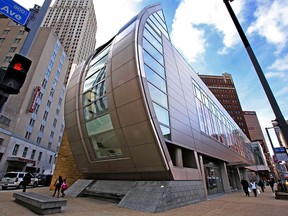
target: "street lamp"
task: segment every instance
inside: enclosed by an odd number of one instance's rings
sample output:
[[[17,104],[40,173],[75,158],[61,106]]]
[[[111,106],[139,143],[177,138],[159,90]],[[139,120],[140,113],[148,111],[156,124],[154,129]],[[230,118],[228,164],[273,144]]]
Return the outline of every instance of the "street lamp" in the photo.
[[[235,15],[229,2],[231,2],[234,0],[223,0],[232,19],[240,36],[243,43],[255,69],[259,79],[262,85],[268,99],[270,103],[272,109],[276,117],[276,122],[278,122],[278,127],[280,128],[283,138],[284,138],[285,146],[287,146],[288,142],[288,127],[280,109],[274,96],[267,81],[255,55],[250,45],[240,24]]]

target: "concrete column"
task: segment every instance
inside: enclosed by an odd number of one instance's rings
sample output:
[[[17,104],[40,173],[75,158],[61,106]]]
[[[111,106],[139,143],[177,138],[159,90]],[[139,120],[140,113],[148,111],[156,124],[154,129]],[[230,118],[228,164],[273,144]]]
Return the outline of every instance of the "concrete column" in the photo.
[[[224,193],[231,193],[231,189],[228,176],[227,167],[225,162],[220,162],[220,171],[223,185]]]
[[[181,148],[177,148],[175,153],[176,159],[175,157],[176,161],[176,166],[180,167],[184,167],[183,166],[182,151]]]
[[[208,196],[207,185],[205,174],[205,169],[203,161],[203,157],[200,153],[198,156],[199,156],[199,169],[201,173],[202,177],[203,184],[204,186],[204,190],[206,197]]]

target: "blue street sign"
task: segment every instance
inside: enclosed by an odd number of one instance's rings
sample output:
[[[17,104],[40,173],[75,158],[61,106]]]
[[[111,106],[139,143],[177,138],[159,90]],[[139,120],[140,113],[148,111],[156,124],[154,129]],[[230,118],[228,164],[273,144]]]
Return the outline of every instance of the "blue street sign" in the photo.
[[[23,26],[25,25],[30,14],[29,10],[26,9],[20,5],[15,2],[11,0],[0,0],[0,12],[13,20],[19,24]]]

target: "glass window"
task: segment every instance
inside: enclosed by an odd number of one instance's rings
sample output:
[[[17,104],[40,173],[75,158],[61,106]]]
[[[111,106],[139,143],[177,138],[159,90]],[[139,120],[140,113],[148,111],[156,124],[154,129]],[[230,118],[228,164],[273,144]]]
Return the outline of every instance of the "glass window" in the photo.
[[[94,102],[88,106],[84,108],[84,116],[86,121],[87,121],[103,114],[107,112],[108,110],[107,97],[104,97]]]
[[[106,96],[106,82],[104,81],[102,82],[93,88],[91,89],[83,95],[83,104],[84,106],[89,104],[94,101],[95,101],[100,98],[104,96],[105,94]]]
[[[169,115],[168,110],[165,109],[154,103],[153,104],[153,105],[158,121],[164,124],[169,126],[170,125],[169,122]]]
[[[102,80],[105,79],[105,67],[103,67],[103,68],[99,70],[85,81],[84,86],[84,87],[83,91],[85,92],[86,91],[93,86],[98,83]]]
[[[32,159],[33,160],[35,156],[36,150],[34,149],[33,148],[30,159]]]
[[[17,155],[19,148],[19,144],[15,144],[12,154],[12,155],[16,156],[14,155]]]
[[[162,43],[162,39],[161,39],[160,35],[158,35],[155,31],[150,25],[146,23],[145,26],[145,28],[144,33],[143,33],[145,37],[149,40],[150,35],[149,37],[148,32],[152,35],[153,35],[154,38],[160,43]]]
[[[42,157],[42,152],[39,152],[38,159],[38,161],[40,161]]]
[[[170,128],[167,127],[160,124],[160,127],[163,135],[166,139],[171,140],[171,133]]]
[[[108,47],[104,49],[101,53],[97,53],[96,55],[98,55],[92,59],[88,66],[90,67],[91,66],[95,64],[100,60],[103,61],[104,58],[106,60],[107,59],[107,55],[109,51],[110,47],[109,45]]]
[[[143,41],[143,47],[148,53],[149,51],[149,54],[153,56],[160,64],[164,65],[164,62],[162,54],[156,49],[155,48],[155,47],[144,38]]]
[[[168,108],[168,105],[167,98],[166,94],[165,94],[154,86],[149,83],[148,84],[148,85],[151,97],[153,101],[157,103],[166,108]]]
[[[93,149],[96,157],[99,159],[101,159],[109,157],[121,156],[122,155],[122,151],[119,143],[116,136],[114,131],[112,130],[99,134],[96,135],[98,136],[94,136],[90,137],[90,142]]]
[[[162,54],[163,54],[163,48],[161,42],[161,38],[159,38],[160,42],[157,40],[156,39],[145,27],[144,32],[144,36],[147,40],[148,41]]]
[[[107,114],[91,121],[87,122],[86,121],[86,126],[89,137],[90,136],[100,133],[105,132],[105,131],[113,129],[113,128],[110,116],[111,115]]]
[[[26,157],[28,151],[28,147],[25,147],[22,154],[22,157]]]
[[[144,55],[144,62],[158,74],[165,79],[165,72],[163,66],[158,62],[148,53],[144,50],[143,49]]]
[[[167,91],[166,87],[166,83],[164,79],[157,74],[150,68],[145,64],[144,66],[145,70],[145,73],[148,81],[152,83],[152,84],[156,86],[160,89],[165,92]]]

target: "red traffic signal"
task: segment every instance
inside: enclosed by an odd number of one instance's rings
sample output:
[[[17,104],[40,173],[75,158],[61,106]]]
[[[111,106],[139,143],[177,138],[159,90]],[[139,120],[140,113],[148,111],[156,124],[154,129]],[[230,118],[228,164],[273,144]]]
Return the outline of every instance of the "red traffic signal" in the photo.
[[[23,85],[26,78],[26,75],[31,65],[32,61],[29,59],[25,57],[18,54],[15,54],[15,55],[9,65],[2,80],[0,84],[0,89],[8,94],[18,94],[20,90]]]

